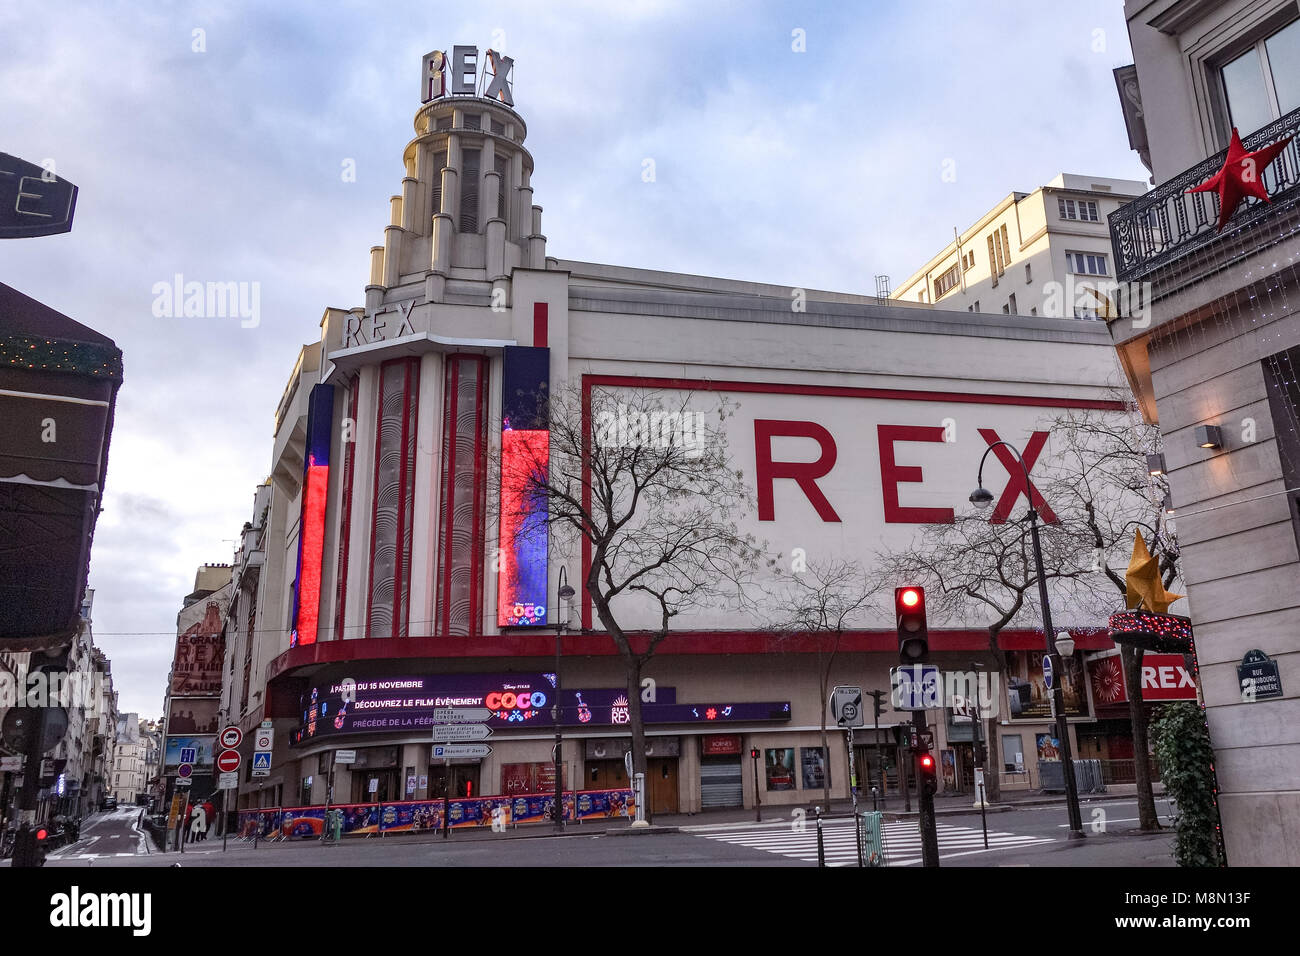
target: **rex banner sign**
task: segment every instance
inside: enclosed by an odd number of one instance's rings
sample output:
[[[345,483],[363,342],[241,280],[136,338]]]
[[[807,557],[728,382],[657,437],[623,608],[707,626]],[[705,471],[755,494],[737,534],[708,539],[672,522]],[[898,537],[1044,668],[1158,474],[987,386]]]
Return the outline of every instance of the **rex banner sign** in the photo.
[[[984,452],[983,484],[994,496],[993,507],[982,515],[995,524],[1021,518],[1031,500],[1045,524],[1057,523],[1056,507],[1036,484],[1053,458],[1052,422],[1073,409],[1094,409],[1098,415],[1119,410],[1116,404],[1104,400],[825,386],[639,379],[630,377],[586,376],[587,387],[604,392],[591,403],[593,441],[643,441],[646,430],[635,422],[619,422],[618,395],[632,389],[691,389],[693,405],[716,426],[719,395],[736,407],[724,424],[731,464],[743,473],[754,507],[740,522],[740,530],[752,534],[786,562],[834,557],[870,562],[873,552],[908,548],[925,525],[948,523],[972,510],[969,499]],[[692,611],[692,627],[736,627],[735,619]],[[1011,452],[1001,440],[1019,449],[1029,470],[1029,485]],[[684,441],[697,440],[688,422],[671,430]],[[664,405],[677,403],[677,395],[669,395]]]
[[[1197,697],[1195,681],[1183,655],[1145,653],[1142,660],[1140,681],[1143,702],[1195,701]],[[1089,668],[1094,700],[1103,705],[1127,703],[1128,699],[1127,688],[1123,676],[1120,658],[1117,654],[1089,661]]]

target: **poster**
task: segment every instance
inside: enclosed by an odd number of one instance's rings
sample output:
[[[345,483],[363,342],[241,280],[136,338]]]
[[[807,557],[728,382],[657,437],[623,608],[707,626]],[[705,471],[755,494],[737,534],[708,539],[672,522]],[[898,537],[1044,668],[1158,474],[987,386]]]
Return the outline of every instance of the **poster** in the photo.
[[[943,749],[941,753],[941,762],[943,786],[944,791],[957,791],[956,764],[955,751],[951,749]]]
[[[821,747],[802,747],[800,751],[802,782],[803,789],[823,789],[828,785],[827,764],[824,751]]]
[[[793,748],[782,748],[780,749],[766,749],[765,756],[766,782],[768,791],[786,791],[796,789],[796,781],[794,768],[795,752]]]
[[[1051,692],[1047,688],[1043,673],[1044,651],[1014,651],[1006,651],[1006,671],[1009,712],[1012,720],[1043,720],[1051,718]],[[1062,684],[1066,715],[1070,717],[1088,717],[1081,651],[1063,660]]]
[[[164,762],[168,772],[173,771],[181,762],[182,751],[192,748],[195,752],[193,764],[195,771],[211,773],[214,763],[213,749],[216,737],[167,736],[166,741]]]
[[[166,729],[169,735],[199,735],[216,734],[219,729],[218,724],[219,698],[201,699],[195,698],[173,697]]]
[[[171,693],[173,697],[186,696],[219,697],[222,690],[222,672],[224,652],[221,606],[214,602],[208,602],[204,618],[178,635],[172,672]]]
[[[1060,741],[1058,737],[1049,733],[1038,733],[1036,737],[1038,761],[1060,761]]]

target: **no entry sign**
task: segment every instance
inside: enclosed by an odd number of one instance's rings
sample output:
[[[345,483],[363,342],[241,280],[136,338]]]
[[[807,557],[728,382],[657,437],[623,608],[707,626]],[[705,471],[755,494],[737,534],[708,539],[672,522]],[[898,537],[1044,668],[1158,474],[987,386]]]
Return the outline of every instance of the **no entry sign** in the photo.
[[[241,760],[240,753],[234,750],[225,750],[217,758],[216,765],[219,770],[226,773],[233,772],[239,768]]]

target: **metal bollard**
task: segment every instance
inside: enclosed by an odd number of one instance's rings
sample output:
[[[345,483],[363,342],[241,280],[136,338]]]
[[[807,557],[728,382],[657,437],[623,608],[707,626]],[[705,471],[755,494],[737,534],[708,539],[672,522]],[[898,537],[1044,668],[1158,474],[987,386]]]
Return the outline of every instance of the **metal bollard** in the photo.
[[[824,839],[822,825],[822,808],[819,806],[815,807],[818,860],[818,864],[819,868],[824,868],[826,864],[825,859]]]

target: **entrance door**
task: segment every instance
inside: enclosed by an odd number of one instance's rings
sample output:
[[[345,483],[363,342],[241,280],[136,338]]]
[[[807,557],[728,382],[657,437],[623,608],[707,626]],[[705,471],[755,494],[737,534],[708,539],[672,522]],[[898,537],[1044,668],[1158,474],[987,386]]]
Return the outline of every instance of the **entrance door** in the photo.
[[[727,755],[725,756],[702,756],[700,769],[701,781],[701,807],[705,809],[716,807],[743,807],[743,769],[740,755]]]
[[[678,813],[678,805],[677,758],[652,758],[648,761],[647,774],[647,787],[650,810],[651,814]]]
[[[627,777],[624,762],[620,760],[599,760],[587,761],[585,766],[588,786],[592,789],[618,789],[631,787]]]
[[[441,761],[428,764],[428,786],[427,793],[428,799],[440,799],[446,796],[452,799],[472,797],[481,795],[479,780],[480,765],[452,765],[449,769]],[[450,769],[452,789],[449,795],[445,791],[448,770]]]
[[[363,803],[389,802],[397,799],[400,792],[399,771],[395,769],[370,769],[360,768],[352,773],[352,803]],[[369,792],[369,781],[378,778],[378,790],[374,793]]]

